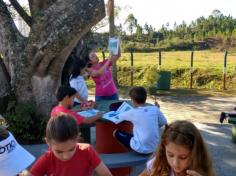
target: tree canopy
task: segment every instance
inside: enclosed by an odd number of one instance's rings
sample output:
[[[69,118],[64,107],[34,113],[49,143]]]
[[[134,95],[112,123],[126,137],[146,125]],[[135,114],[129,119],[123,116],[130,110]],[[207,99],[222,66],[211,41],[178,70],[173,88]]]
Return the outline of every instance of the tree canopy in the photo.
[[[170,27],[169,21],[159,29],[155,29],[153,26],[146,23],[144,26],[141,26],[136,18],[132,13],[128,15],[124,23],[127,27],[127,31],[129,31],[129,35],[127,35],[124,28],[120,24],[118,32],[123,39],[123,44],[127,44],[123,48],[129,47],[128,43],[131,41],[136,42],[136,47],[138,46],[137,43],[146,43],[147,46],[140,44],[140,48],[146,48],[152,43],[155,47],[157,43],[159,48],[162,48],[168,46],[168,48],[175,45],[177,47],[181,45],[181,43],[185,45],[182,49],[191,49],[197,42],[200,44],[205,42],[206,44],[205,46],[211,45],[211,41],[213,43],[221,42],[222,46],[227,47],[236,45],[236,19],[229,15],[226,16],[216,9],[207,18],[202,16],[193,21],[189,25],[184,21],[180,24],[174,23],[173,27]],[[178,48],[181,49],[181,47]]]

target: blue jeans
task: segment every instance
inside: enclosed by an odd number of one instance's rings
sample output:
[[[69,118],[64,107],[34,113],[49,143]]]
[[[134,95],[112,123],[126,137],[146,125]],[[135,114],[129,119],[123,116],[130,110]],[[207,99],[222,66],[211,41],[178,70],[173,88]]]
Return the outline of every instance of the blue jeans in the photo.
[[[130,134],[124,131],[119,130],[115,130],[113,133],[114,137],[122,144],[126,147],[132,150],[133,150],[130,145],[131,138],[133,137],[133,134]]]
[[[106,100],[118,100],[119,98],[119,97],[118,93],[116,93],[110,96],[95,96],[95,101]]]

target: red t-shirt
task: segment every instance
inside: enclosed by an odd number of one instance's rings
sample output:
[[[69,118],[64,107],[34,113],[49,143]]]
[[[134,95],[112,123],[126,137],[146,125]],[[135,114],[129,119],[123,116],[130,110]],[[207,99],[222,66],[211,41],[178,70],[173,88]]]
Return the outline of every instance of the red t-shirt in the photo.
[[[69,115],[75,118],[76,119],[78,124],[81,124],[84,120],[84,118],[85,117],[81,116],[74,111],[66,108],[60,105],[58,105],[54,107],[51,112],[51,117],[55,117],[60,113],[64,113]]]
[[[41,156],[32,167],[30,171],[33,176],[44,176],[45,174],[48,176],[92,176],[93,171],[101,162],[101,161],[97,153],[92,147],[90,144],[88,144],[78,143],[77,146],[76,151],[74,155],[70,160],[66,161],[62,161],[56,158],[52,151],[50,151],[50,150]]]

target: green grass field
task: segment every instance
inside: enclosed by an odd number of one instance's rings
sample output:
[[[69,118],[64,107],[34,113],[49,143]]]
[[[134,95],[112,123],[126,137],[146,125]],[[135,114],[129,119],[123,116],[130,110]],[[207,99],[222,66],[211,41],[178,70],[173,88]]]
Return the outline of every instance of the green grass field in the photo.
[[[222,70],[224,62],[224,52],[199,51],[195,51],[194,54],[194,68],[209,69],[217,69]],[[162,52],[162,64],[161,68],[165,70],[168,70],[184,68],[189,68],[190,64],[191,52],[187,51],[177,51],[175,52]],[[158,53],[134,53],[134,66],[137,67],[141,67],[150,65],[151,67],[153,64],[157,65],[158,63]],[[126,66],[130,66],[130,53],[122,53],[122,57],[118,60],[117,65],[122,67]],[[229,70],[233,70],[236,66],[236,53],[228,53],[227,60],[227,65]]]
[[[178,89],[184,89],[189,88],[190,80],[190,65],[191,51],[175,51],[171,52],[162,52],[162,60],[161,69],[158,68],[159,53],[134,53],[134,85],[141,85],[147,87],[149,87],[156,84],[155,79],[156,72],[159,70],[171,71],[172,75],[171,84],[171,88]],[[194,68],[193,77],[193,88],[197,89],[208,90],[222,90],[223,84],[223,72],[224,58],[225,52],[199,51],[195,51],[194,53],[193,70]],[[124,86],[130,86],[131,84],[130,68],[131,62],[131,58],[130,53],[122,53],[121,58],[117,62],[117,67],[118,81],[119,85]],[[236,90],[236,85],[235,87],[236,79],[236,53],[228,53],[227,58],[227,73],[226,88],[229,90]],[[88,84],[91,88],[94,86],[92,82],[88,80]],[[101,52],[97,55],[102,58]],[[108,56],[107,52],[105,56]]]

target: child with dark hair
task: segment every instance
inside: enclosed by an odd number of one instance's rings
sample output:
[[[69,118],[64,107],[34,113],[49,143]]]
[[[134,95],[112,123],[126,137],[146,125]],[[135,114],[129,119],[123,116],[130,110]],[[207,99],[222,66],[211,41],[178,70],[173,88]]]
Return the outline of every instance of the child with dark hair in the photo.
[[[90,124],[94,122],[101,117],[102,114],[99,112],[95,115],[91,117],[87,118],[84,117],[76,113],[75,111],[71,110],[71,109],[73,106],[73,102],[75,97],[77,93],[77,91],[69,86],[60,86],[58,90],[56,95],[57,99],[59,102],[59,104],[52,109],[51,113],[51,117],[55,117],[60,113],[62,112],[70,115],[76,119],[78,124]]]
[[[46,129],[46,141],[49,147],[49,151],[48,151],[40,157],[32,167],[30,171],[33,176],[41,176],[45,175],[52,176],[50,175],[61,176],[92,176],[94,170],[97,176],[111,176],[111,173],[101,160],[96,152],[90,144],[78,143],[77,144],[79,131],[75,119],[68,115],[64,114],[61,114],[55,118],[51,118],[48,122]]]
[[[136,103],[141,104],[145,104],[147,96],[147,92],[146,92],[145,88],[141,87],[134,87],[134,88],[130,90],[129,95],[131,97],[131,101],[133,101],[133,99]]]
[[[77,91],[73,88],[69,86],[60,86],[56,94],[56,97],[59,102],[63,100],[66,96],[70,97],[75,96],[76,92]]]
[[[176,121],[167,126],[162,134],[161,141],[155,154],[153,158],[147,163],[147,168],[139,176],[160,176],[164,175],[171,176],[179,175],[196,176],[213,176],[215,175],[213,171],[211,158],[209,156],[207,149],[200,133],[198,129],[190,122],[184,120],[180,121]]]
[[[84,79],[84,75],[86,74],[86,66],[87,66],[85,61],[80,59],[78,59],[74,61],[71,68],[71,73],[69,82],[71,87],[75,89],[76,89],[77,93],[75,98],[74,101],[74,106],[78,105],[82,102],[86,102],[88,99],[88,89]]]
[[[32,155],[22,147],[20,146],[14,137],[5,127],[0,125],[0,175],[3,176],[11,176],[19,174],[21,176],[31,175],[25,171],[23,172],[25,173],[20,172],[22,171],[28,167],[35,159],[36,158]]]
[[[115,130],[112,135],[122,144],[126,147],[139,153],[144,154],[149,154],[154,152],[159,141],[160,127],[167,124],[166,118],[164,116],[157,106],[149,106],[145,105],[146,101],[147,95],[145,88],[141,87],[135,87],[130,90],[129,96],[130,94],[131,99],[134,109],[132,109],[123,113],[119,114],[119,118],[123,121],[123,120],[130,121],[133,125],[133,132],[132,134],[119,130]]]

